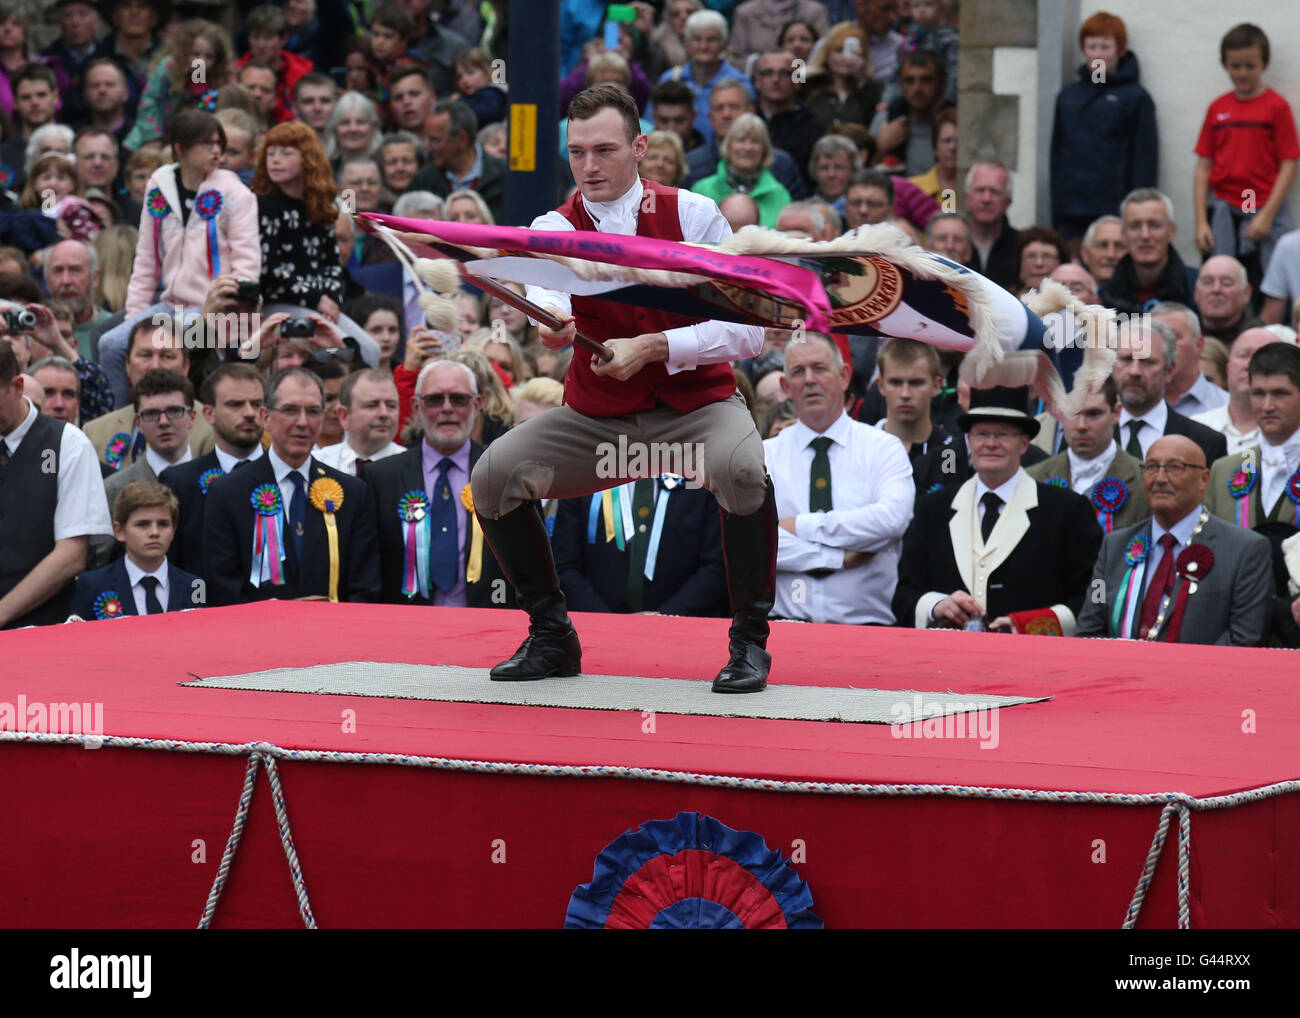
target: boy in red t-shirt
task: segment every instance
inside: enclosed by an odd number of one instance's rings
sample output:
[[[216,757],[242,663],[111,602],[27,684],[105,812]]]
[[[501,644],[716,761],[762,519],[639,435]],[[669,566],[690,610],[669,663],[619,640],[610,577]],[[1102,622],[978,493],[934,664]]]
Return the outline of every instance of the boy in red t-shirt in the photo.
[[[1269,62],[1269,41],[1263,30],[1252,24],[1240,24],[1229,31],[1221,41],[1221,62],[1232,80],[1234,90],[1215,99],[1209,106],[1195,150],[1199,157],[1195,173],[1196,245],[1204,253],[1233,255],[1246,265],[1251,284],[1257,288],[1278,237],[1292,228],[1285,206],[1286,195],[1294,181],[1300,149],[1294,118],[1288,101],[1262,83],[1262,75]]]
[[[294,119],[293,106],[294,87],[299,79],[314,69],[311,60],[283,48],[290,35],[283,11],[280,7],[266,5],[252,8],[246,20],[250,50],[237,61],[236,67],[241,69],[251,62],[265,63],[276,74],[276,101],[270,119],[272,124],[283,123]]]

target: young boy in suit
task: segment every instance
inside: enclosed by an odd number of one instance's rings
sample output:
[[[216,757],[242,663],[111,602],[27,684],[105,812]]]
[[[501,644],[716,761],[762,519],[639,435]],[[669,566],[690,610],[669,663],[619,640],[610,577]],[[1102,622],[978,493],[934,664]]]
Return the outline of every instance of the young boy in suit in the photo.
[[[158,614],[205,606],[206,598],[203,582],[196,576],[168,563],[166,556],[176,532],[179,514],[179,503],[169,488],[155,481],[136,481],[123,488],[114,506],[113,525],[115,538],[125,546],[125,555],[108,566],[82,573],[77,580],[72,602],[72,613],[84,620],[109,619],[132,615]]]

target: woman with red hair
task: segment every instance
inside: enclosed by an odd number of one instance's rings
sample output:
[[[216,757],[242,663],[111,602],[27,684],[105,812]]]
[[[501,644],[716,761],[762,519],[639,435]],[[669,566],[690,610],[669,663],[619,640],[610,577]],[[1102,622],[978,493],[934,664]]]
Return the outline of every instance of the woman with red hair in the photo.
[[[337,258],[335,185],[329,161],[314,130],[298,121],[276,125],[265,134],[259,146],[251,189],[257,195],[262,254],[261,296],[268,326],[270,316],[323,318],[336,329],[317,328],[317,336],[340,333],[353,340],[368,364],[378,360],[378,347],[374,340],[340,311],[345,285],[343,270]]]

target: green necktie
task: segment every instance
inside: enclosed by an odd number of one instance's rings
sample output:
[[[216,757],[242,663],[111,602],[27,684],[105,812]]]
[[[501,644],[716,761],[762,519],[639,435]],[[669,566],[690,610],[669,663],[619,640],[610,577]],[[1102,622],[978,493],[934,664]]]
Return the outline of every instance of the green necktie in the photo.
[[[644,570],[650,538],[655,496],[655,482],[652,478],[635,481],[633,496],[633,510],[634,532],[628,543],[628,571],[626,589],[626,599],[629,612],[641,612],[644,606],[643,598]]]
[[[830,465],[827,451],[832,441],[829,437],[822,436],[812,440],[811,445],[815,451],[811,467],[809,505],[809,512],[829,511],[832,509],[832,495]]]
[[[1127,425],[1130,431],[1130,435],[1126,448],[1126,452],[1133,456],[1141,463],[1144,455],[1140,443],[1138,439],[1138,435],[1143,425],[1143,421],[1136,419],[1131,421]]]

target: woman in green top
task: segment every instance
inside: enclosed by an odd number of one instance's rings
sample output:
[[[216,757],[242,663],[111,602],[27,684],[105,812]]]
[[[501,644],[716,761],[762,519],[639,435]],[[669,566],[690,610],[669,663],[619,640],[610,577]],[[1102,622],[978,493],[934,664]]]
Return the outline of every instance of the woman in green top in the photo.
[[[774,176],[769,168],[772,161],[772,146],[766,125],[756,114],[746,113],[736,117],[720,148],[721,156],[716,173],[698,181],[691,190],[712,198],[719,204],[731,194],[748,194],[758,206],[760,224],[765,227],[775,227],[780,211],[792,201],[787,190]]]

